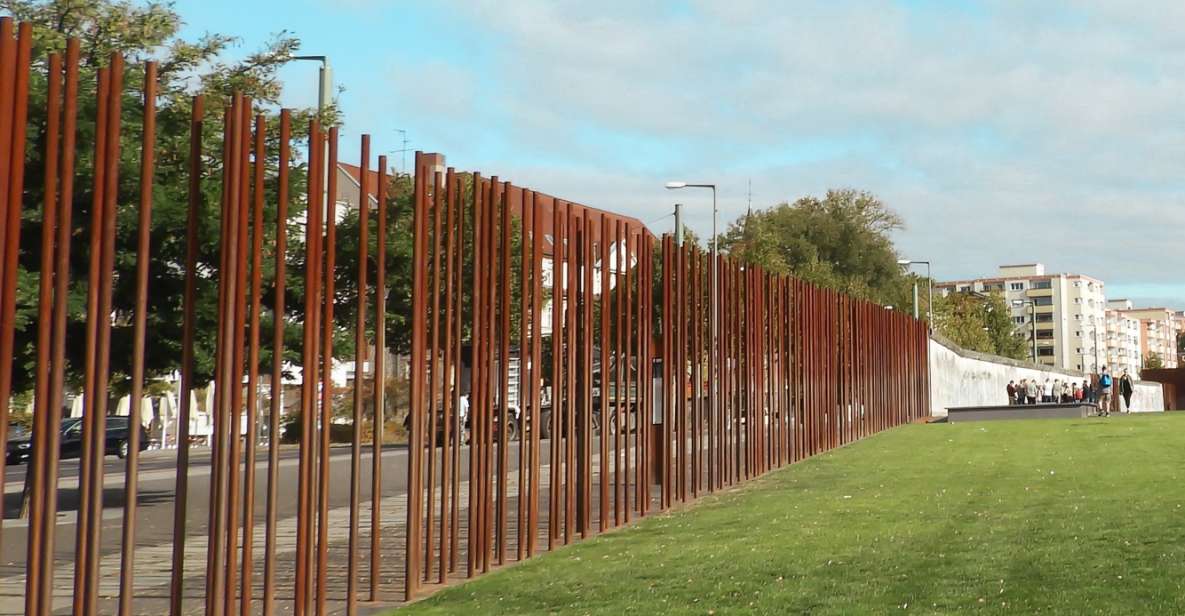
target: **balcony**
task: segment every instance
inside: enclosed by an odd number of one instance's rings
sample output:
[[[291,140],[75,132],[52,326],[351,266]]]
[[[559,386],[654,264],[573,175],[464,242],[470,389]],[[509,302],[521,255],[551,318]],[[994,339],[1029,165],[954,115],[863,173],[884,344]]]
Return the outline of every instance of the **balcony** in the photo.
[[[1026,294],[1028,298],[1045,297],[1053,297],[1053,289],[1051,288],[1037,289],[1039,288],[1029,288]]]

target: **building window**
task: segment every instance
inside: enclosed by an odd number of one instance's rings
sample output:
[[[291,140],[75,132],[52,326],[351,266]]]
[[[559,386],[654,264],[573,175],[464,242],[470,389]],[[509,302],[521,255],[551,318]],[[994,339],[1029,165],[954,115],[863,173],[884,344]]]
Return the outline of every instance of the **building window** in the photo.
[[[1017,317],[1013,317],[1014,324],[1015,323],[1019,325],[1020,324],[1024,324],[1025,320],[1025,316],[1021,316]]]
[[[1014,282],[1010,284],[1011,291],[1012,290],[1023,290],[1024,288],[1024,283],[1022,282]]]
[[[968,285],[961,285],[958,290],[961,292],[969,292],[972,288]]]
[[[1052,306],[1053,302],[1053,298],[1048,296],[1044,297],[1038,297],[1033,299],[1034,304],[1037,306]]]
[[[1032,284],[1032,289],[1051,289],[1052,287],[1051,281],[1047,280],[1042,281],[1037,281]]]
[[[1036,322],[1053,322],[1053,315],[1049,313],[1042,313],[1036,315]]]
[[[1038,355],[1042,357],[1050,357],[1054,355],[1054,349],[1051,347],[1038,348]]]

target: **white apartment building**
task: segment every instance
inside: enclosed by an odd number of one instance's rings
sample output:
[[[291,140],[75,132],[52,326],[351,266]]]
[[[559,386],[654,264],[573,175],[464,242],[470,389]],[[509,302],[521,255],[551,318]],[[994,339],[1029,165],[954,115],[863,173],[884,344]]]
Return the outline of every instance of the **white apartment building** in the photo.
[[[1127,308],[1121,311],[1127,317],[1139,322],[1139,341],[1140,367],[1146,365],[1147,358],[1153,355],[1158,356],[1165,368],[1178,368],[1177,336],[1182,332],[1182,321],[1176,312],[1166,308],[1131,308],[1128,301]]]
[[[1041,263],[1000,266],[996,277],[935,283],[935,290],[944,295],[955,292],[1002,293],[1010,308],[1017,335],[1023,337],[1032,349],[1034,336],[1036,340],[1036,362],[1061,368],[1094,372],[1106,362],[1106,303],[1103,282],[1090,276],[1058,273],[1048,274]]]
[[[1124,369],[1138,379],[1142,363],[1140,324],[1140,320],[1127,314],[1133,308],[1131,300],[1120,299],[1107,302],[1105,343],[1106,349],[1106,364],[1114,374],[1121,374]]]

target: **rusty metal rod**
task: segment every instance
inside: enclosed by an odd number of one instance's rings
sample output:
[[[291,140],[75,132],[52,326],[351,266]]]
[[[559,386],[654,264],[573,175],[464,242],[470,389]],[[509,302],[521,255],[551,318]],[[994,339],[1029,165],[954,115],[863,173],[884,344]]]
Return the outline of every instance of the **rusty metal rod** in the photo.
[[[291,113],[288,109],[281,109],[280,118],[275,233],[272,316],[273,320],[272,359],[268,423],[268,461],[265,514],[264,574],[262,608],[265,616],[275,613],[276,538],[279,498],[279,465],[280,415],[284,412],[283,397],[284,334],[287,269],[287,227],[289,200]]]

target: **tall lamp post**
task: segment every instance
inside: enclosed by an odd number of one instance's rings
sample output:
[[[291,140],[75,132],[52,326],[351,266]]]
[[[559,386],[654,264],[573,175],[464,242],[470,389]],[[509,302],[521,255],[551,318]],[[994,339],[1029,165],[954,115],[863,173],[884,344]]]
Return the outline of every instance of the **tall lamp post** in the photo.
[[[318,86],[318,115],[323,117],[325,111],[331,102],[332,78],[332,69],[327,55],[295,55],[289,57],[290,60],[299,61],[311,61],[320,63]],[[322,205],[323,208],[327,207],[328,199],[328,176],[330,172],[328,165],[328,159],[326,159],[323,171],[323,181],[326,203]]]
[[[711,255],[712,265],[709,271],[711,296],[710,309],[710,348],[714,349],[717,343],[718,309],[719,298],[717,281],[718,255],[717,222],[718,211],[716,185],[705,183],[689,183],[682,181],[672,181],[666,183],[665,188],[669,190],[675,190],[687,188],[706,188],[712,190],[712,226]],[[713,417],[718,416],[716,388],[716,379],[715,368],[713,365],[708,381],[710,405],[709,411]],[[682,243],[682,233],[680,229],[676,242]],[[714,353],[709,355],[709,365],[712,366],[711,358],[716,357]],[[680,213],[679,221],[681,224],[681,204],[676,211]]]
[[[926,272],[928,287],[928,300],[927,312],[930,330],[933,330],[932,295],[932,287],[931,264],[929,261],[918,260],[900,259],[898,264],[907,268],[913,265],[922,264],[926,265]],[[915,307],[914,315],[915,319],[918,317],[917,302],[917,289],[915,280],[915,293],[914,297]]]
[[[1032,339],[1032,357],[1033,363],[1037,363],[1037,348],[1036,325],[1035,317],[1036,317],[1035,303],[1030,300],[1025,300],[1017,299],[1012,301],[1012,305],[1018,307],[1026,305],[1030,306],[1030,316]]]

